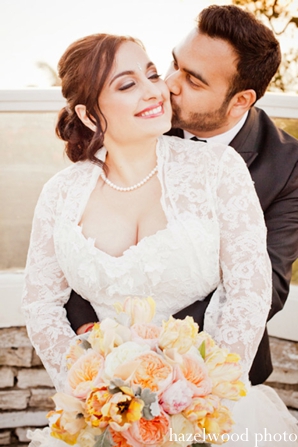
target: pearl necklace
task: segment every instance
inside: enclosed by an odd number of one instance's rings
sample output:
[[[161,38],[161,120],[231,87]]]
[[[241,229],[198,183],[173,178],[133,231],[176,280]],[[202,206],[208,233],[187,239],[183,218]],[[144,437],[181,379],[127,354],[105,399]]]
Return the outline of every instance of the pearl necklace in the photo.
[[[115,190],[123,192],[128,192],[136,189],[140,187],[145,184],[148,180],[150,180],[157,171],[158,170],[158,166],[156,165],[154,169],[142,180],[136,184],[132,186],[128,187],[121,187],[116,185],[109,180],[106,176],[104,172],[101,173],[101,177],[105,183]]]

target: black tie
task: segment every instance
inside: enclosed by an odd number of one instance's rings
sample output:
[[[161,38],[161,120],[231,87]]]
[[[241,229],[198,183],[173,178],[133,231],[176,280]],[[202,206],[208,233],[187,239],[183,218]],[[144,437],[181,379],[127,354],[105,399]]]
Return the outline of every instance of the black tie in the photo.
[[[194,136],[195,137],[190,138],[190,140],[203,142],[207,143],[207,140],[201,139],[198,138]]]

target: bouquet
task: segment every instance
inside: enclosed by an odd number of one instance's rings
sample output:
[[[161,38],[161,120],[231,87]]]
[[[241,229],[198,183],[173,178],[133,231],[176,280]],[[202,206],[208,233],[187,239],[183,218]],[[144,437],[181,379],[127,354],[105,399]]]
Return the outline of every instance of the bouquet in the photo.
[[[171,317],[159,327],[151,323],[155,310],[155,302],[151,297],[144,299],[127,297],[123,304],[116,304],[118,315],[116,319],[105,318],[101,323],[96,323],[89,333],[77,337],[76,342],[71,346],[67,356],[68,366],[68,393],[56,393],[53,399],[56,405],[56,410],[49,413],[51,435],[67,444],[85,447],[145,447],[185,447],[209,443],[222,444],[228,439],[224,436],[232,430],[233,420],[230,410],[223,404],[222,399],[237,400],[246,394],[244,384],[240,381],[241,369],[238,356],[218,347],[212,338],[205,332],[198,332],[198,326],[190,316],[181,321]]]

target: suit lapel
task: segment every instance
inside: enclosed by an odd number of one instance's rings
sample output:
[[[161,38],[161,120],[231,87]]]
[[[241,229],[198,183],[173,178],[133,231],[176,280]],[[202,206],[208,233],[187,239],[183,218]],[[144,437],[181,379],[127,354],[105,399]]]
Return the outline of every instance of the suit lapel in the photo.
[[[246,163],[248,167],[251,165],[258,155],[258,151],[259,143],[258,145],[259,129],[259,123],[257,119],[257,110],[253,107],[249,112],[249,114],[245,123],[239,132],[231,142],[230,145],[232,147],[240,154]]]
[[[257,148],[261,146],[258,142],[259,136],[260,135],[259,128],[260,124],[257,118],[258,113],[256,108],[254,106],[249,112],[248,116],[242,128],[230,143],[229,145],[235,149],[242,157],[246,163],[248,167],[251,165],[258,155],[258,150]],[[165,135],[176,136],[184,138],[183,130],[179,129],[172,129]]]

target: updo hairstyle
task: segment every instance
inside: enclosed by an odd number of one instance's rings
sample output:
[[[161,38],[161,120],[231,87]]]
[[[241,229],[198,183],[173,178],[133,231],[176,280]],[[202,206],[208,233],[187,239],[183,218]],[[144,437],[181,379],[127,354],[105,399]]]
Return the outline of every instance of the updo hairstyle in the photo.
[[[56,135],[66,142],[65,151],[70,160],[74,162],[86,160],[101,164],[99,160],[95,157],[95,153],[103,146],[104,134],[107,128],[107,123],[100,109],[98,99],[114,63],[117,51],[123,42],[134,42],[143,47],[140,41],[128,36],[119,36],[107,34],[94,34],[78,40],[70,45],[60,59],[58,65],[58,74],[61,79],[62,93],[68,104],[60,111],[56,128]],[[95,133],[84,125],[75,112],[75,106],[79,104],[86,105],[86,115],[96,127]]]

